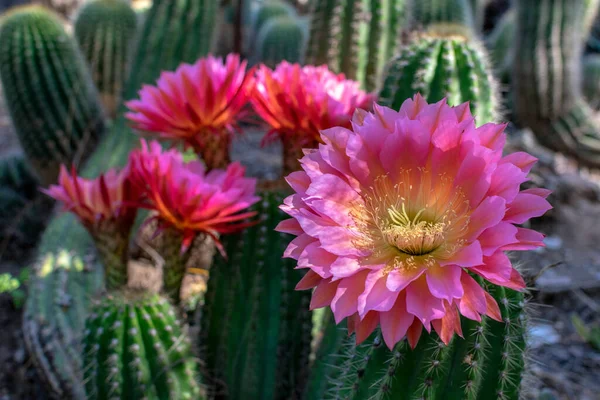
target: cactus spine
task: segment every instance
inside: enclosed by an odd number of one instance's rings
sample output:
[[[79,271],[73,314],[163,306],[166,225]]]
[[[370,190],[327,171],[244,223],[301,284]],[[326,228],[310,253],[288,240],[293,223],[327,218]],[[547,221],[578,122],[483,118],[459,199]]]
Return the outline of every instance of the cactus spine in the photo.
[[[419,37],[399,52],[398,56],[391,61],[384,76],[379,96],[379,102],[397,110],[403,102],[419,91],[429,103],[438,101],[446,97],[450,105],[456,105],[469,101],[472,112],[478,124],[490,122],[495,119],[497,112],[497,102],[494,92],[494,83],[488,70],[483,52],[478,44],[467,41],[464,37],[456,36],[441,37],[433,35],[425,35]]]
[[[93,79],[99,91],[103,105],[108,115],[114,118],[121,95],[124,81],[127,73],[132,41],[135,37],[137,18],[136,14],[127,2],[123,0],[93,0],[82,7],[77,16],[74,27],[76,39],[90,67]]]
[[[470,28],[474,27],[473,15],[473,11],[471,7],[470,0],[408,0],[408,20],[413,28],[427,27],[438,23],[449,24],[455,24]]]
[[[483,400],[494,399],[517,400],[524,364],[524,342],[523,294],[498,287],[487,287],[499,303],[504,321],[501,323],[484,317],[481,323],[463,318],[462,323],[463,339],[457,336],[446,347],[435,334],[423,333],[416,348],[412,351],[406,341],[399,342],[392,352],[388,349],[377,331],[361,345],[354,345],[354,337],[340,338],[340,332],[332,329],[325,334],[333,335],[333,341],[342,342],[339,349],[321,362],[328,365],[326,383],[321,391],[312,392],[305,400],[329,399],[392,399],[396,400],[423,399],[466,399]],[[320,380],[324,378],[313,376]]]
[[[279,62],[285,60],[292,63],[300,63],[302,58],[305,38],[305,33],[303,28],[299,22],[289,17],[274,17],[262,27],[258,34],[256,52],[257,60],[274,69]]]
[[[201,322],[200,344],[209,377],[208,394],[224,394],[229,399],[285,399],[300,398],[308,373],[312,321],[309,309],[310,293],[293,291],[303,273],[295,269],[293,260],[282,259],[281,255],[289,240],[288,236],[274,231],[275,226],[285,217],[278,207],[284,196],[272,193],[264,193],[262,203],[255,207],[263,217],[262,222],[238,235],[223,238],[229,258],[228,262],[217,256],[210,275]]]
[[[28,6],[16,9],[3,17],[0,28],[0,75],[9,110],[21,144],[31,163],[44,184],[53,183],[58,175],[59,164],[79,163],[89,153],[104,130],[103,114],[98,95],[77,45],[66,33],[58,17],[40,6]]]
[[[307,48],[306,63],[315,65],[326,64],[332,71],[344,73],[347,78],[357,80],[368,90],[374,89],[385,64],[393,54],[399,42],[404,20],[405,0],[375,0],[371,1],[355,0],[316,0],[313,5],[309,41]]]
[[[71,214],[63,214],[53,219],[42,238],[40,256],[45,260],[33,279],[30,297],[26,305],[24,323],[24,334],[33,359],[42,375],[50,384],[51,392],[59,398],[84,398],[81,352],[73,347],[71,337],[81,338],[90,305],[90,297],[102,288],[104,279],[102,265],[89,259],[81,267],[64,274],[57,263],[63,251],[78,259],[87,254],[93,244],[89,235]],[[209,51],[213,36],[214,16],[217,6],[216,0],[155,0],[146,18],[140,34],[146,39],[139,41],[130,76],[125,92],[125,99],[134,97],[142,84],[155,81],[162,70],[173,69],[182,62],[192,62]],[[125,163],[130,151],[138,142],[136,135],[129,129],[125,117],[119,116],[112,130],[103,139],[82,172],[88,176],[96,176],[107,168],[116,167]],[[67,299],[65,310],[57,313],[57,299]],[[57,270],[62,272],[45,272]]]
[[[600,148],[599,127],[592,117],[593,111],[582,98],[581,81],[581,62],[584,38],[584,22],[585,0],[522,0],[517,3],[517,24],[515,59],[513,74],[513,111],[517,122],[532,129],[540,143],[554,150],[563,152],[573,157],[583,164],[594,167],[600,166]]]
[[[163,399],[201,399],[200,390],[196,377],[195,361],[192,355],[189,338],[177,319],[175,310],[166,299],[146,293],[124,292],[116,292],[102,299],[94,306],[87,321],[83,342],[84,377],[88,400],[119,399],[135,400],[144,398]]]

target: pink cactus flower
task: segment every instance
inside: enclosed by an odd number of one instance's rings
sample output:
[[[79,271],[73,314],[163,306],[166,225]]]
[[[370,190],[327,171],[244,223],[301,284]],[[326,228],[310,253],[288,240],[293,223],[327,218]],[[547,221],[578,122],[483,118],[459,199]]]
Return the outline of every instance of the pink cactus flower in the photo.
[[[44,193],[63,203],[65,210],[73,212],[88,229],[93,229],[103,223],[117,223],[128,226],[132,223],[136,213],[136,208],[131,206],[131,202],[135,201],[137,194],[130,184],[129,177],[129,169],[126,168],[119,172],[112,169],[95,179],[87,179],[77,176],[73,167],[70,174],[62,164],[57,185],[52,185],[47,189],[41,189]]]
[[[246,61],[241,61],[238,54],[229,54],[224,61],[209,55],[193,64],[182,64],[173,72],[162,72],[156,86],[144,85],[139,94],[141,99],[128,101],[126,105],[131,111],[125,115],[136,129],[147,132],[164,139],[182,141],[203,157],[209,168],[224,168],[229,162],[228,150],[232,134],[236,129],[239,121],[246,113],[244,109],[253,86],[253,73],[246,73]]]
[[[522,152],[501,156],[505,141],[504,124],[485,124],[477,129],[467,103],[452,108],[443,101],[431,105],[418,95],[403,104],[399,111],[375,105],[373,114],[357,110],[350,129],[339,127],[321,131],[323,144],[300,159],[303,171],[293,172],[286,179],[296,193],[286,199],[281,208],[293,218],[281,222],[277,230],[296,235],[283,255],[298,260],[298,268],[308,268],[307,273],[297,286],[297,290],[314,289],[310,309],[330,306],[338,323],[347,317],[349,330],[356,333],[357,342],[363,341],[379,324],[385,342],[390,349],[405,336],[415,348],[423,327],[429,332],[432,325],[446,344],[457,333],[461,335],[459,314],[479,322],[483,314],[495,319],[501,319],[497,303],[470,274],[476,275],[493,284],[519,290],[525,287],[524,281],[505,253],[509,250],[528,250],[543,246],[543,234],[516,225],[543,214],[552,207],[545,199],[550,192],[544,189],[519,190],[537,159]]]
[[[277,135],[283,140],[284,150],[288,155],[284,155],[284,163],[288,157],[291,168],[284,168],[290,172],[297,169],[297,159],[302,157],[302,147],[315,148],[319,142],[319,131],[336,126],[349,127],[351,118],[356,108],[366,108],[372,103],[372,96],[360,90],[358,81],[346,80],[344,74],[335,74],[329,71],[326,66],[315,67],[311,66],[302,67],[298,64],[291,64],[284,61],[273,70],[263,65],[257,70],[255,87],[250,100],[255,110],[272,128],[265,138],[267,141]]]
[[[200,233],[209,234],[219,246],[217,235],[235,232],[249,225],[247,219],[255,215],[255,212],[244,211],[260,199],[255,194],[256,179],[244,177],[245,169],[238,163],[230,164],[226,170],[213,170],[207,173],[202,163],[195,161],[184,163],[180,154],[175,150],[163,151],[158,142],[154,141],[149,144],[142,140],[142,148],[131,153],[130,158],[132,180],[143,196],[141,207],[156,211],[161,230],[168,227],[183,234],[183,250],[187,249],[196,235]]]

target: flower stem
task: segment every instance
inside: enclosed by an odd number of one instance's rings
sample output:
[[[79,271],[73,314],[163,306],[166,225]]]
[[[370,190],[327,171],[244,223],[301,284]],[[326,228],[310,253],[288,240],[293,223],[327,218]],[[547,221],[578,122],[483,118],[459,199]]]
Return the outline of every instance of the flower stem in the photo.
[[[231,162],[230,153],[231,135],[226,131],[217,133],[213,132],[202,132],[198,135],[202,137],[201,142],[194,146],[196,153],[200,155],[205,164],[208,171],[215,169],[225,169]]]
[[[186,266],[189,258],[192,252],[188,249],[182,252],[183,235],[179,232],[174,230],[166,230],[161,234],[162,240],[159,252],[164,259],[163,274],[163,290],[175,305],[180,303],[181,286],[186,273]]]
[[[97,229],[92,234],[97,251],[105,270],[105,281],[107,289],[117,289],[126,286],[128,281],[127,262],[127,257],[129,241],[128,235],[114,229]]]
[[[303,150],[305,148],[317,148],[319,143],[317,139],[310,139],[308,140],[300,134],[295,135],[283,134],[281,138],[283,146],[283,176],[287,176],[292,172],[297,171],[301,169],[299,161],[304,155]]]

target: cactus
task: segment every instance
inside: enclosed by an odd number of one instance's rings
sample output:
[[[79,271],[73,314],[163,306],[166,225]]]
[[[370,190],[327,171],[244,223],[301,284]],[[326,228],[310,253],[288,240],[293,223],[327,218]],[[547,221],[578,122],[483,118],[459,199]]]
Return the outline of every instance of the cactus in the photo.
[[[280,16],[288,16],[292,17],[294,15],[294,11],[291,7],[286,4],[282,2],[274,1],[270,1],[260,6],[254,15],[253,20],[253,29],[256,36],[258,33],[269,20],[275,17]]]
[[[595,110],[600,110],[600,55],[595,54],[591,54],[584,57],[582,65],[583,69],[583,95],[588,104]]]
[[[280,194],[264,193],[263,202],[254,208],[264,217],[262,222],[238,235],[223,238],[229,261],[217,256],[212,267],[202,313],[200,343],[209,376],[208,394],[224,394],[229,399],[299,399],[307,377],[311,338],[312,319],[308,307],[310,300],[310,292],[294,292],[294,288],[303,273],[294,269],[294,260],[282,259],[281,255],[289,240],[289,236],[272,231],[285,215],[277,208],[284,198]]]
[[[358,80],[365,89],[370,90],[374,89],[385,64],[392,56],[400,40],[401,33],[404,23],[405,0],[375,0],[370,2],[355,0],[316,0],[312,6],[310,32],[306,56],[306,63],[316,65],[327,64],[330,69],[336,72],[342,72],[350,79]]]
[[[473,15],[473,11],[471,7],[471,0],[408,0],[408,20],[412,29],[426,27],[439,23],[460,25],[472,29],[474,26]]]
[[[0,159],[0,258],[19,258],[23,256],[24,250],[36,244],[44,228],[53,202],[38,192],[38,179],[22,155],[18,154],[12,154]]]
[[[524,367],[525,331],[523,309],[523,294],[499,287],[487,286],[489,290],[499,303],[504,321],[501,323],[484,317],[481,323],[463,318],[461,327],[465,338],[455,337],[446,347],[435,333],[423,333],[416,348],[412,351],[406,341],[399,342],[392,352],[385,346],[379,332],[374,332],[363,344],[355,345],[355,337],[341,337],[340,330],[329,329],[325,335],[331,335],[330,342],[340,343],[338,350],[320,361],[328,370],[312,376],[317,381],[310,384],[322,389],[307,393],[304,400],[337,399],[392,399],[396,400],[411,399],[466,399],[483,400],[496,399],[517,400]]]
[[[112,293],[101,299],[94,306],[87,320],[83,345],[84,377],[87,396],[88,400],[119,399],[135,400],[144,398],[163,399],[201,399],[199,384],[196,380],[196,363],[192,355],[189,338],[177,319],[174,307],[165,299],[155,294],[128,291]]]
[[[0,28],[0,75],[9,110],[20,142],[31,163],[45,185],[57,180],[59,164],[79,163],[89,153],[104,130],[103,114],[98,95],[77,45],[66,33],[59,18],[40,6],[29,6],[16,9],[3,17]]]
[[[126,0],[93,0],[82,7],[77,16],[74,26],[75,36],[92,72],[92,77],[99,91],[105,110],[110,117],[114,118],[121,95],[123,83],[127,73],[131,47],[136,31],[137,16]]]
[[[485,9],[490,0],[470,0],[470,4],[472,12],[475,27],[477,31],[481,31],[483,27],[484,23],[485,15]]]
[[[593,110],[583,101],[581,85],[581,62],[585,31],[584,21],[585,0],[523,0],[516,3],[517,21],[515,60],[513,71],[513,111],[517,123],[530,128],[541,144],[553,150],[562,152],[578,160],[581,164],[593,167],[600,167],[600,127],[593,118]],[[548,29],[548,21],[552,21],[552,29]]]
[[[489,51],[491,64],[497,77],[504,83],[508,83],[510,79],[512,67],[514,60],[514,47],[516,12],[512,9],[502,15],[502,16],[487,39],[486,44]]]
[[[278,63],[284,60],[294,63],[300,63],[303,53],[303,49],[305,38],[305,33],[299,22],[289,17],[274,17],[263,26],[258,34],[256,49],[256,56],[258,61],[263,63],[271,68],[275,68]]]
[[[72,351],[70,341],[66,341],[64,337],[81,339],[92,295],[103,286],[103,267],[93,260],[87,260],[84,267],[64,273],[57,263],[58,255],[67,252],[77,259],[89,254],[93,244],[89,235],[71,214],[63,214],[52,220],[41,241],[40,258],[46,261],[46,267],[39,270],[60,272],[35,274],[32,284],[31,299],[27,302],[24,321],[24,334],[29,346],[32,357],[44,379],[50,383],[51,392],[58,398],[83,398],[84,389],[82,385],[81,356],[80,351]],[[145,40],[139,41],[129,80],[126,85],[125,98],[133,98],[142,84],[155,81],[162,70],[173,69],[182,62],[190,62],[207,53],[212,43],[214,23],[213,17],[217,7],[217,0],[155,0],[145,20],[141,33]],[[128,127],[126,119],[120,114],[109,134],[105,136],[83,170],[85,176],[96,176],[107,168],[116,167],[125,163],[131,150],[138,142],[138,138]],[[68,298],[69,307],[62,313],[56,312],[55,299]],[[55,297],[58,285],[61,297]],[[45,301],[31,300],[37,297]]]
[[[449,105],[456,105],[469,101],[472,113],[478,124],[489,123],[497,117],[497,100],[495,96],[494,83],[489,72],[483,51],[478,44],[459,36],[446,37],[427,34],[420,36],[399,52],[398,56],[389,63],[379,95],[379,103],[397,109],[407,99],[412,97],[416,92],[420,92],[429,103],[438,101],[447,96]]]

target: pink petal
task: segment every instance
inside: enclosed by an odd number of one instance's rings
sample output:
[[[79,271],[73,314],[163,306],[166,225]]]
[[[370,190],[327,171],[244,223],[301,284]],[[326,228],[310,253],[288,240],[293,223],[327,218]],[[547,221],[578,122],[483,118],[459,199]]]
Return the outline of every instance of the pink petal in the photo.
[[[319,284],[323,279],[317,274],[310,270],[308,270],[306,274],[303,277],[298,283],[295,288],[295,290],[306,290],[311,289]]]
[[[545,236],[538,232],[530,229],[522,228],[517,228],[516,242],[504,246],[502,250],[531,250],[540,247],[544,247],[545,245],[543,241]]]
[[[424,266],[420,265],[415,268],[395,268],[388,274],[386,283],[387,287],[390,291],[398,292],[404,289],[412,282],[421,276],[421,275],[426,269]]]
[[[430,329],[430,321],[436,319],[442,318],[445,312],[443,302],[444,301],[433,296],[430,292],[425,277],[422,277],[411,283],[406,289],[406,299],[407,311],[415,316],[424,326],[429,331]]]
[[[300,225],[296,219],[290,218],[292,219],[287,219],[282,221],[276,226],[275,230],[279,232],[297,235],[304,233],[304,232],[300,226]]]
[[[491,318],[497,321],[501,322],[503,321],[499,307],[495,299],[487,292],[485,292],[486,302],[486,310],[485,314]]]
[[[413,350],[417,345],[421,334],[422,333],[423,325],[418,319],[414,319],[413,323],[412,324],[409,328],[406,335],[410,346]]]
[[[482,248],[484,256],[491,256],[500,248],[507,250],[506,246],[511,246],[518,242],[518,228],[511,224],[504,222],[500,222],[499,224],[487,229],[479,236],[478,240]]]
[[[534,157],[527,153],[523,152],[516,152],[506,156],[502,158],[501,163],[509,163],[513,164],[519,168],[525,173],[529,173],[534,164],[537,162],[537,158]]]
[[[475,240],[483,231],[499,223],[504,217],[506,206],[506,202],[502,197],[496,196],[491,196],[483,200],[471,215],[468,230],[468,237]]]
[[[369,311],[387,311],[392,308],[398,296],[398,292],[389,291],[386,285],[386,275],[381,268],[380,270],[371,271],[367,277],[365,283],[365,289],[358,299],[358,311],[360,316],[363,317]]]
[[[446,309],[446,313],[443,318],[437,320],[431,321],[434,328],[438,334],[443,343],[448,345],[456,332],[460,337],[463,337],[461,323],[457,310],[455,306],[447,306]]]
[[[316,243],[316,239],[315,239],[310,236],[306,234],[302,233],[291,241],[285,251],[283,256],[286,258],[298,259],[306,247],[312,243]],[[290,221],[289,219],[285,221]]]
[[[350,277],[346,278],[340,280],[336,293],[331,303],[331,308],[334,314],[336,324],[339,324],[344,318],[354,314],[357,312],[358,297],[364,290],[366,276],[367,278],[368,271],[362,271]]]
[[[395,304],[390,311],[380,313],[381,330],[385,342],[389,349],[392,350],[396,344],[405,336],[408,329],[413,322],[414,316],[406,312],[406,306],[405,295],[400,295]]]
[[[461,283],[462,270],[460,267],[453,265],[442,267],[435,265],[428,268],[426,274],[426,280],[430,291],[432,295],[440,299],[444,299],[450,302],[452,302],[454,298],[461,298],[463,295],[463,289]]]
[[[512,265],[508,257],[503,252],[497,252],[493,255],[488,257],[484,257],[484,264],[476,267],[469,268],[469,270],[474,272],[495,283],[499,281],[502,282],[509,280],[512,269]]]
[[[444,266],[449,265],[456,265],[460,267],[466,268],[475,266],[480,265],[483,261],[483,255],[481,246],[478,241],[474,241],[474,242],[468,245],[463,247],[450,257],[447,259],[440,261],[440,265]]]
[[[329,280],[322,280],[318,285],[314,291],[312,296],[309,309],[312,310],[324,307],[330,305],[336,293],[337,287],[340,281],[332,282],[328,279]]]
[[[461,314],[470,319],[477,321],[481,321],[481,314],[485,314],[487,309],[485,293],[484,289],[467,273],[463,273],[461,277],[461,282],[464,289],[464,295],[458,303],[459,309]]]
[[[522,192],[517,195],[512,203],[508,207],[504,219],[507,222],[520,224],[531,218],[541,216],[553,207],[544,198],[537,195]]]

